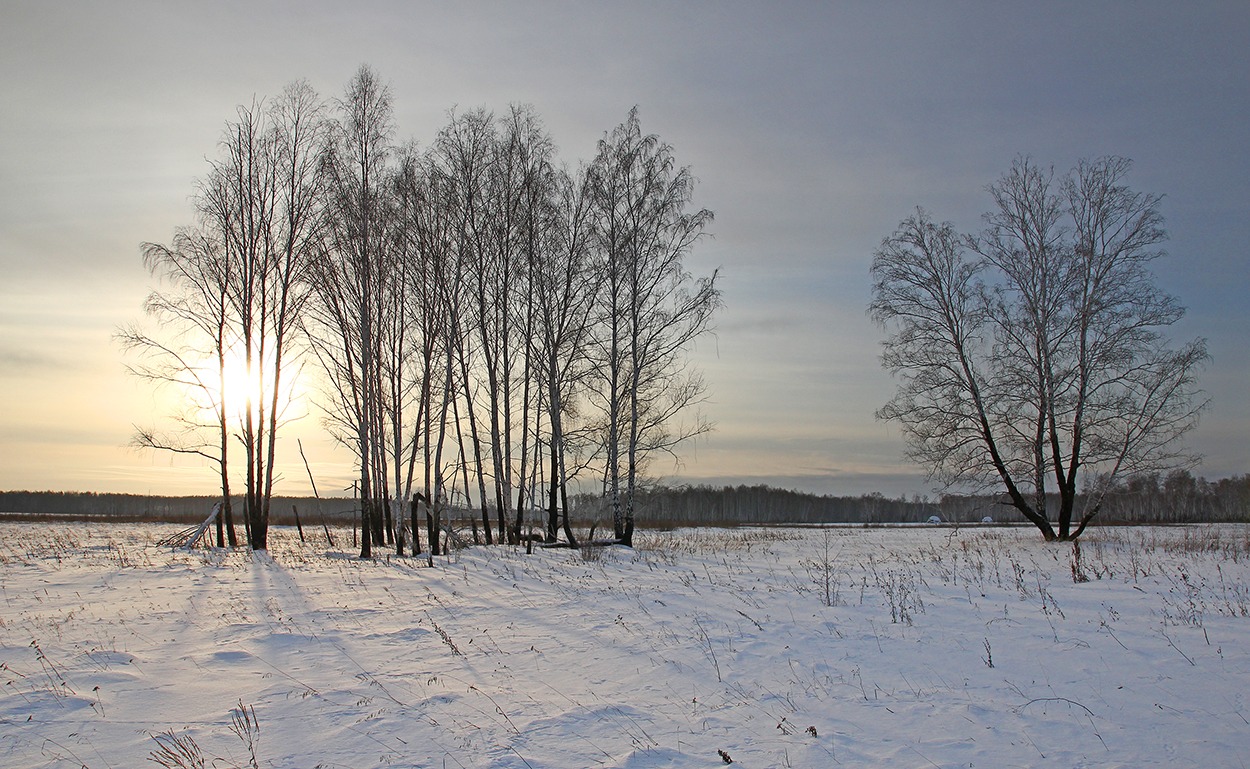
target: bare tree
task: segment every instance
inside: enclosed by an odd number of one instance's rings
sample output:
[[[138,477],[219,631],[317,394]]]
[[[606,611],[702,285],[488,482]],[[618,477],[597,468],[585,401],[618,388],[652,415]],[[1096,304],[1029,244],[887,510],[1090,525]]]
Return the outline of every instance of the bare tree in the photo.
[[[119,330],[116,336],[123,349],[138,353],[142,361],[127,368],[138,377],[163,385],[174,385],[191,395],[189,407],[173,418],[178,426],[174,432],[159,431],[152,427],[137,427],[133,442],[136,447],[199,456],[217,468],[223,502],[217,520],[217,545],[238,546],[232,510],[229,468],[230,420],[226,368],[231,345],[230,264],[224,257],[220,242],[204,229],[181,228],[170,245],[143,243],[144,262],[153,275],[169,283],[169,291],[152,291],[145,304],[145,312],[163,332],[164,340],[134,324]],[[213,414],[213,423],[206,423],[202,415],[206,410]]]
[[[198,451],[220,466],[226,523],[230,526],[228,445],[234,421],[246,464],[245,511],[249,546],[265,550],[277,439],[288,395],[289,366],[298,355],[299,320],[307,294],[307,270],[312,254],[319,250],[322,188],[320,178],[321,129],[320,102],[307,83],[295,82],[267,106],[259,102],[238,109],[237,118],[227,123],[215,158],[195,197],[199,225],[179,232],[171,246],[144,244],[144,254],[150,268],[178,286],[174,294],[153,293],[147,310],[197,334],[208,346],[203,356],[214,361],[216,371],[206,376],[190,358],[179,359],[174,347],[165,347],[165,359],[191,376],[190,389],[211,392],[219,440],[214,452]],[[229,359],[242,360],[247,384],[234,393],[225,373]],[[138,436],[141,443],[173,451],[189,448],[148,431]],[[155,340],[130,333],[127,343],[156,350]]]
[[[462,228],[456,203],[457,181],[439,164],[436,150],[421,157],[410,146],[405,152],[395,179],[398,212],[397,227],[403,246],[409,302],[414,305],[414,322],[408,324],[408,335],[416,337],[416,365],[420,382],[409,452],[405,494],[412,493],[418,458],[424,471],[418,498],[424,501],[431,553],[438,554],[438,536],[443,508],[455,470],[444,461],[444,448],[453,426],[447,421],[461,381],[458,356],[464,352],[464,333],[458,311],[466,276],[460,254]],[[411,506],[414,546],[418,532],[417,505]]]
[[[532,480],[534,472],[530,436],[537,442],[537,419],[534,347],[532,343],[535,333],[535,285],[544,250],[548,244],[548,229],[563,223],[548,216],[555,192],[554,144],[531,106],[512,105],[502,122],[498,168],[507,169],[499,178],[497,199],[507,213],[499,218],[507,224],[500,231],[501,239],[512,244],[506,251],[511,263],[510,278],[502,287],[501,303],[512,317],[503,370],[507,376],[503,412],[502,463],[507,469],[502,489],[506,494],[510,488],[514,463],[516,496],[513,524],[509,526],[510,541],[519,541],[529,498],[535,497]],[[519,399],[519,419],[514,403]]]
[[[590,168],[598,249],[603,273],[595,349],[596,367],[601,385],[597,398],[605,416],[605,487],[613,512],[615,535],[620,542],[630,544],[634,526],[634,494],[647,456],[659,451],[672,452],[676,445],[711,428],[697,414],[693,423],[674,426],[675,418],[701,400],[705,386],[683,357],[689,344],[708,329],[713,311],[720,303],[715,274],[695,280],[687,271],[683,261],[714,218],[710,210],[687,211],[696,182],[689,168],[676,166],[672,148],[653,134],[643,134],[636,107],[628,118],[600,141],[598,154]]]
[[[531,269],[531,288],[535,303],[532,345],[548,423],[549,479],[546,534],[548,542],[555,542],[562,522],[568,543],[577,545],[568,520],[569,499],[568,484],[575,472],[569,468],[569,421],[577,415],[577,407],[587,378],[591,317],[603,274],[593,260],[591,197],[584,168],[574,176],[566,172],[555,174],[550,182],[556,187],[546,207],[535,206],[536,215],[551,220],[535,231],[543,246],[535,249]]]
[[[437,136],[429,155],[440,196],[437,203],[449,218],[452,262],[444,288],[448,313],[445,327],[449,358],[457,367],[445,378],[456,383],[464,400],[464,419],[467,423],[477,495],[486,543],[494,542],[487,490],[487,457],[483,455],[483,435],[480,400],[485,397],[490,457],[497,512],[503,525],[502,491],[503,477],[501,435],[501,371],[504,364],[503,351],[508,340],[501,330],[508,328],[509,317],[495,297],[508,268],[493,238],[495,225],[490,221],[490,177],[498,141],[492,113],[480,108],[466,113],[451,112],[448,123]],[[454,409],[458,436],[463,437],[458,404],[443,404]],[[465,477],[465,495],[470,495],[469,480]],[[435,500],[442,499],[443,489],[436,489]],[[499,526],[499,537],[506,537],[505,526]],[[462,449],[463,462],[469,462],[468,453]]]
[[[418,499],[429,500],[431,493],[431,436],[432,404],[435,393],[436,364],[444,334],[446,307],[439,289],[442,282],[441,272],[446,263],[445,217],[438,216],[441,210],[433,204],[429,168],[412,144],[401,149],[398,167],[392,181],[395,198],[395,214],[393,224],[393,245],[404,304],[399,313],[398,329],[407,343],[406,356],[408,376],[400,379],[407,382],[405,399],[396,399],[392,412],[397,415],[405,406],[416,411],[409,415],[410,424],[394,419],[396,452],[402,451],[401,430],[408,430],[406,472],[401,476],[401,457],[396,456],[396,499],[413,499],[409,507],[413,556],[420,552]],[[424,481],[419,492],[414,491],[418,458],[423,459]],[[402,555],[402,539],[396,550]]]
[[[274,218],[268,233],[261,289],[260,327],[254,358],[260,371],[253,376],[262,405],[257,415],[268,420],[263,446],[263,478],[255,495],[260,510],[253,517],[253,527],[262,527],[252,544],[255,549],[264,549],[275,476],[275,459],[279,425],[285,407],[286,377],[294,375],[289,369],[301,350],[302,317],[311,294],[309,285],[313,261],[323,248],[325,175],[321,161],[327,129],[321,99],[305,81],[298,81],[287,88],[269,107],[271,153],[275,183]],[[257,477],[262,477],[259,458]]]
[[[394,130],[390,91],[367,65],[360,67],[339,104],[341,114],[324,165],[329,177],[329,246],[316,266],[318,336],[314,346],[331,385],[331,403],[326,406],[335,435],[356,452],[360,472],[359,487],[362,526],[361,557],[372,557],[372,545],[385,542],[385,518],[390,507],[387,466],[387,426],[383,346],[389,341],[403,344],[403,334],[386,334],[396,303],[402,303],[402,278],[390,270],[388,232],[389,161]]]
[[[228,123],[221,142],[221,157],[214,162],[196,200],[202,219],[220,240],[230,271],[229,296],[238,355],[244,362],[248,382],[241,403],[240,435],[246,463],[245,502],[250,547],[266,550],[270,500],[275,479],[274,462],[279,428],[285,408],[287,367],[298,354],[299,319],[307,298],[308,272],[313,256],[320,250],[323,183],[320,160],[324,127],[319,99],[307,84],[299,80],[266,107],[259,103],[239,108],[237,119]]]
[[[976,237],[962,236],[949,224],[935,224],[922,209],[904,221],[874,254],[872,316],[891,332],[884,344],[883,365],[901,379],[897,394],[877,415],[901,422],[912,456],[945,485],[1003,486],[1009,503],[1049,539],[1076,539],[1099,510],[1105,493],[1122,476],[1190,464],[1179,439],[1195,425],[1203,404],[1195,379],[1207,356],[1202,339],[1173,349],[1163,332],[1182,318],[1183,307],[1157,287],[1148,265],[1160,256],[1165,238],[1158,197],[1134,192],[1122,183],[1130,162],[1115,157],[1083,162],[1056,185],[1050,172],[1023,158],[989,190],[996,206],[985,217],[986,229]],[[1052,505],[1058,520],[1058,532],[1051,523]]]

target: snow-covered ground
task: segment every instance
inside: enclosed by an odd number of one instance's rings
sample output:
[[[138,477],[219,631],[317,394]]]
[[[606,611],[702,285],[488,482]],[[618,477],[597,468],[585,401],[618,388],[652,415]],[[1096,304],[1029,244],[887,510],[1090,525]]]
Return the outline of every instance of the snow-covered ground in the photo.
[[[730,762],[743,767],[1247,767],[1250,760],[1250,530],[1243,527],[1102,529],[1091,532],[1075,565],[1071,545],[1046,545],[1032,529],[982,528],[688,530],[639,536],[640,548],[587,551],[472,548],[435,561],[391,557],[365,563],[320,538],[302,545],[291,529],[273,531],[271,556],[212,550],[172,550],[154,544],[179,526],[93,524],[2,524],[0,528],[0,766],[122,768],[159,765],[221,767],[713,767]]]

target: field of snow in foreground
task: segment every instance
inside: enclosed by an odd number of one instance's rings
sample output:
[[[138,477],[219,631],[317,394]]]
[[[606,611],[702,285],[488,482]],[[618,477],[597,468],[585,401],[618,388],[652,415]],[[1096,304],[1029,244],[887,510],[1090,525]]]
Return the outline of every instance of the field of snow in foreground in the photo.
[[[1076,562],[1071,545],[1044,544],[1032,530],[999,528],[691,530],[639,535],[638,550],[561,551],[479,546],[434,561],[392,557],[365,563],[324,540],[302,544],[291,529],[271,533],[271,553],[172,550],[154,544],[179,528],[144,524],[0,524],[0,767],[128,768],[143,766],[272,767],[566,767],[882,767],[1247,767],[1250,749],[1250,529],[1238,527],[1102,529],[1090,533]]]

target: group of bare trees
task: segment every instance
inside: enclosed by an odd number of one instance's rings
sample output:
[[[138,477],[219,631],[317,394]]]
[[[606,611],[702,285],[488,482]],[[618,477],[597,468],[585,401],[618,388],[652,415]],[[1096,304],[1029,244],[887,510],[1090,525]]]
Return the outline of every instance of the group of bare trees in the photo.
[[[994,204],[979,235],[963,235],[919,209],[884,240],[873,261],[874,295],[870,313],[891,332],[884,345],[883,364],[901,379],[897,394],[878,414],[901,423],[913,457],[950,485],[1004,489],[1007,503],[1040,529],[1046,539],[1075,539],[1099,510],[1106,495],[1121,479],[1191,464],[1179,439],[1195,425],[1204,402],[1196,388],[1196,375],[1208,357],[1202,339],[1173,347],[1165,332],[1181,318],[1185,309],[1158,287],[1150,268],[1166,239],[1158,196],[1133,191],[1124,181],[1131,164],[1121,157],[1083,161],[1060,179],[1027,158],[1018,160],[1007,174],[988,188]]]
[[[691,341],[706,330],[719,300],[715,274],[695,279],[685,266],[686,256],[704,234],[713,214],[691,208],[695,180],[666,143],[642,131],[636,110],[600,141],[594,159],[571,169],[557,161],[555,144],[532,109],[515,105],[499,116],[484,109],[450,113],[447,123],[428,147],[397,143],[390,91],[371,69],[362,66],[338,101],[324,102],[302,81],[271,102],[238,109],[195,196],[197,225],[180,230],[169,245],[145,244],[146,263],[166,283],[146,305],[165,333],[124,329],[121,340],[141,356],[135,373],[197,391],[212,409],[189,409],[174,432],[139,431],[139,445],[206,456],[220,471],[223,497],[229,498],[235,446],[244,452],[248,543],[263,550],[286,383],[300,366],[321,374],[325,423],[356,458],[365,557],[383,544],[420,553],[422,524],[429,548],[438,548],[442,512],[451,504],[478,506],[485,541],[515,542],[536,524],[547,540],[575,542],[567,520],[569,483],[598,484],[613,513],[616,541],[631,543],[639,482],[650,458],[709,428],[695,410],[705,388],[684,358]],[[240,355],[252,384],[243,392],[230,392],[225,368]]]

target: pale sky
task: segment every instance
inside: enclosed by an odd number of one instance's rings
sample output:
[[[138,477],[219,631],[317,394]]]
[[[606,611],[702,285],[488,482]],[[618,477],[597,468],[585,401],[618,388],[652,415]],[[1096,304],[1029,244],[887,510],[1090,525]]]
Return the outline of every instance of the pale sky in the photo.
[[[392,88],[399,138],[430,143],[451,108],[532,103],[569,164],[592,157],[596,141],[638,104],[644,130],[660,135],[700,180],[694,203],[715,211],[714,239],[700,245],[689,260],[694,273],[721,267],[725,307],[694,355],[707,377],[715,433],[686,450],[683,467],[656,467],[670,482],[763,483],[829,494],[929,494],[923,469],[905,463],[899,430],[872,417],[894,388],[877,361],[882,333],[866,318],[872,251],[917,204],[964,231],[976,230],[990,201],[984,189],[1024,153],[1062,173],[1082,158],[1115,153],[1135,160],[1130,185],[1163,196],[1170,256],[1156,265],[1160,282],[1191,310],[1174,332],[1177,339],[1208,338],[1212,361],[1201,382],[1212,404],[1189,444],[1207,458],[1197,472],[1211,479],[1250,471],[1250,301],[1250,4],[1243,2],[874,2],[470,3],[60,2],[0,0],[0,488],[211,494],[211,468],[127,448],[133,424],[153,424],[168,404],[126,373],[112,333],[136,319],[152,282],[141,263],[140,242],[169,240],[176,227],[194,221],[189,196],[234,108],[303,77],[324,97],[337,97],[361,63],[370,64]],[[301,436],[323,493],[346,486],[353,475],[350,455],[328,442],[315,411],[291,427],[281,451],[282,494],[309,491],[293,438]]]

